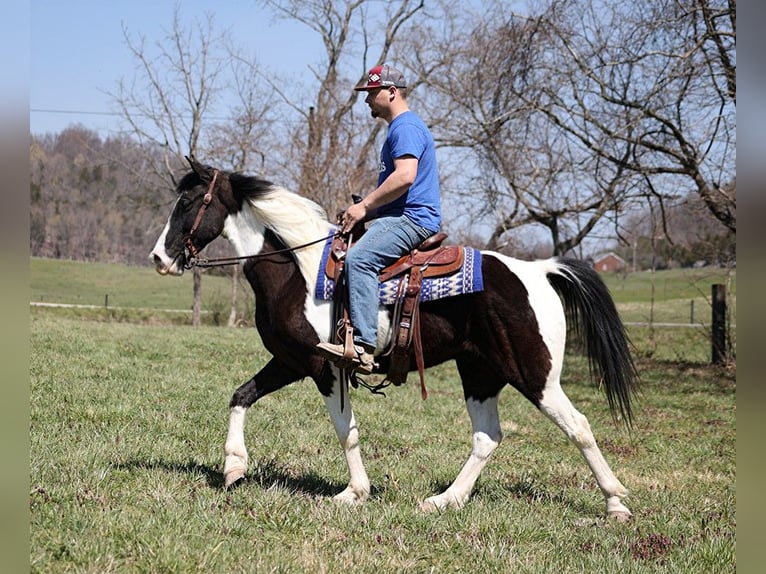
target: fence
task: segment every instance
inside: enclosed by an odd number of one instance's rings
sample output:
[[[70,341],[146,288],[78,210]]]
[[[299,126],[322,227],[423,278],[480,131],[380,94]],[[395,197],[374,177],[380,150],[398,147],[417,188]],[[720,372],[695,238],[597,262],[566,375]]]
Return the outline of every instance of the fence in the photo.
[[[732,365],[736,363],[736,325],[730,319],[726,287],[721,284],[713,284],[710,302],[703,299],[689,299],[685,308],[678,302],[657,302],[653,304],[618,304],[618,308],[630,336],[636,356],[668,361],[701,364]]]

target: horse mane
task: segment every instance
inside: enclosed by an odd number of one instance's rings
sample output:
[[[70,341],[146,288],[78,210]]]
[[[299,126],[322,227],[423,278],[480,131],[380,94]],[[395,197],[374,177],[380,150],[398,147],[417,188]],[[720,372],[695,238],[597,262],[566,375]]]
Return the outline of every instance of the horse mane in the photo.
[[[325,210],[315,202],[264,179],[236,172],[229,175],[232,190],[252,211],[254,216],[262,225],[276,234],[287,247],[292,248],[318,240],[329,235],[332,230]],[[321,259],[323,246],[321,242],[306,248],[298,249],[292,252],[309,288],[314,284]]]

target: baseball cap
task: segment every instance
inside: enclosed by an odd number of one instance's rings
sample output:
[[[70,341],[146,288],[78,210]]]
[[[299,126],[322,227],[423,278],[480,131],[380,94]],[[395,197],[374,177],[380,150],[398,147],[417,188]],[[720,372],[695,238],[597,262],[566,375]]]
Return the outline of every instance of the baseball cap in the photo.
[[[384,64],[373,67],[369,70],[367,82],[365,85],[358,86],[353,89],[356,91],[366,91],[383,87],[388,87],[393,86],[399,88],[406,88],[406,82],[403,74],[398,70],[388,65]]]

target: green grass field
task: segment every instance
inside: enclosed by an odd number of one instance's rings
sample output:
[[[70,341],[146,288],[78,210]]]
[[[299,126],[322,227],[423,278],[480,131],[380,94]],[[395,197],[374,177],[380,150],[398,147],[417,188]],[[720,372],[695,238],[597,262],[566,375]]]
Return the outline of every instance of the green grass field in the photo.
[[[373,493],[367,504],[352,509],[336,505],[329,498],[346,486],[346,466],[320,398],[311,382],[298,383],[262,400],[251,411],[246,432],[252,463],[248,482],[232,492],[222,490],[222,452],[230,394],[268,359],[253,330],[97,322],[38,313],[31,317],[31,563],[33,572],[403,572],[735,572],[735,386],[732,375],[714,369],[639,362],[645,386],[632,435],[612,424],[604,397],[586,380],[587,367],[579,357],[568,358],[565,387],[576,406],[588,416],[595,434],[619,478],[632,490],[628,502],[636,517],[627,525],[604,521],[602,497],[578,452],[551,423],[511,388],[502,393],[500,409],[506,436],[478,483],[476,492],[464,510],[424,515],[417,507],[420,500],[444,488],[454,477],[469,451],[470,427],[454,365],[449,364],[427,371],[430,399],[421,402],[416,383],[391,390],[385,399],[360,390],[352,393]]]
[[[30,300],[41,302],[104,306],[106,298],[110,307],[141,309],[192,309],[192,274],[187,273],[180,277],[169,278],[158,275],[151,266],[129,266],[120,264],[96,263],[35,258],[30,258]],[[230,279],[206,273],[203,280],[203,292],[208,308],[219,299],[229,301]]]
[[[55,311],[60,315],[98,320],[157,323],[191,324],[192,292],[192,273],[186,273],[180,277],[163,277],[156,273],[153,267],[130,266],[119,264],[97,263],[30,258],[30,301],[34,302],[85,306],[82,308],[62,308]],[[231,298],[231,278],[209,273],[203,273],[202,291],[203,297],[203,322],[209,324],[225,324],[229,314]],[[239,285],[238,316],[252,324],[254,301],[249,285],[240,277]],[[186,311],[181,313],[167,311]]]
[[[644,271],[625,275],[619,274],[603,274],[602,276],[610,290],[624,321],[629,322],[649,321],[652,317],[655,322],[709,324],[711,319],[710,314],[711,288],[712,284],[724,284],[732,297],[732,304],[736,303],[736,272],[729,277],[725,269],[715,268],[665,270],[656,272]],[[731,315],[734,316],[736,309],[734,308]]]
[[[335,505],[330,498],[346,486],[346,466],[320,396],[309,381],[297,383],[263,399],[251,409],[245,434],[252,459],[248,481],[232,492],[222,490],[223,450],[231,392],[264,365],[268,357],[254,329],[195,328],[152,315],[32,308],[30,383],[30,560],[32,572],[531,572],[735,572],[736,428],[735,373],[696,362],[637,358],[644,386],[632,432],[613,426],[603,394],[587,380],[588,368],[581,356],[567,357],[563,385],[576,407],[586,414],[609,463],[632,494],[626,499],[636,518],[624,525],[602,519],[603,499],[579,454],[560,432],[513,389],[504,390],[499,403],[505,439],[486,468],[469,503],[463,510],[423,515],[417,503],[451,483],[470,450],[470,425],[453,363],[427,370],[430,399],[421,402],[416,381],[389,391],[384,399],[356,389],[351,395],[361,432],[362,451],[374,489],[367,504],[351,508]],[[67,303],[68,289],[77,283],[97,300],[105,287],[135,307],[174,308],[180,304],[162,290],[186,296],[181,279],[161,278],[148,268],[85,267],[94,279],[62,278],[53,270],[43,280],[35,268],[48,262],[32,260],[32,300],[38,292]],[[228,294],[228,280],[213,277],[203,289],[219,280]],[[674,340],[670,330],[668,345],[687,345]]]

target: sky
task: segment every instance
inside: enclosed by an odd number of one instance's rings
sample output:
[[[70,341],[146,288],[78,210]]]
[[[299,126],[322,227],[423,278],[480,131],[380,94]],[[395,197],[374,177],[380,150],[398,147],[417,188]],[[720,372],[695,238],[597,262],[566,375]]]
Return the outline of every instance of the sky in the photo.
[[[120,78],[128,81],[134,77],[136,62],[125,42],[123,27],[134,37],[145,36],[148,44],[164,39],[164,31],[171,29],[176,0],[30,0],[29,128],[32,134],[56,133],[73,124],[80,124],[99,133],[103,137],[120,130],[120,118],[116,115],[113,99],[107,92],[116,92]],[[215,31],[230,29],[236,44],[257,59],[259,65],[288,74],[305,74],[310,64],[314,63],[321,47],[317,37],[301,24],[281,20],[277,22],[262,8],[257,0],[183,0],[181,15],[183,23],[194,23],[209,14],[214,18]]]

